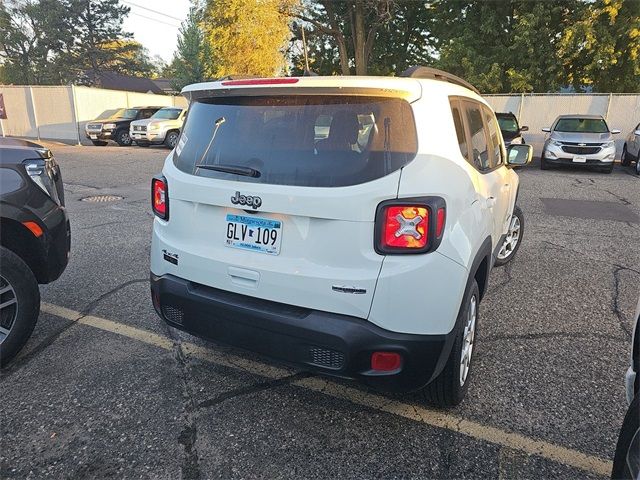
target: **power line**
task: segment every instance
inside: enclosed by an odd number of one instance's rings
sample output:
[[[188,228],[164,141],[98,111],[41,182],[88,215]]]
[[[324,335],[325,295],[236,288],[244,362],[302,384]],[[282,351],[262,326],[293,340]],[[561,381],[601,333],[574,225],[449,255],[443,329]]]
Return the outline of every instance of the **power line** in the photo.
[[[153,13],[159,15],[175,20],[176,20],[182,23],[183,19],[176,17],[145,7],[130,2],[126,0],[122,0],[123,2],[124,3],[130,6],[136,7]]]
[[[166,22],[165,21],[146,16],[135,12],[129,12],[133,15],[139,16],[139,17],[154,21],[162,24],[170,26],[176,28],[180,28],[180,25],[177,25]]]

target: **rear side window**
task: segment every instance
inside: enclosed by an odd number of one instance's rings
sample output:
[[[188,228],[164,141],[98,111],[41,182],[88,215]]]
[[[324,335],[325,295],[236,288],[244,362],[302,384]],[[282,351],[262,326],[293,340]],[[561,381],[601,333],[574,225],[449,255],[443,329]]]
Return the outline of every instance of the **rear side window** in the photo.
[[[482,171],[490,169],[490,155],[481,107],[479,104],[465,102],[466,119],[471,138],[472,161],[476,168]]]
[[[489,140],[490,144],[488,160],[489,162],[489,168],[494,168],[502,164],[502,153],[501,134],[499,130],[499,126],[496,120],[494,113],[487,107],[483,106],[482,109],[484,113],[485,120],[489,136]]]
[[[324,187],[353,185],[377,179],[398,170],[415,158],[417,151],[417,138],[412,109],[406,101],[396,98],[352,96],[304,95],[233,97],[201,99],[191,104],[180,142],[174,154],[174,162],[178,169],[194,175],[255,183]]]
[[[467,140],[459,102],[456,100],[452,100],[451,103],[452,114],[460,150],[464,158],[469,162],[469,152]]]

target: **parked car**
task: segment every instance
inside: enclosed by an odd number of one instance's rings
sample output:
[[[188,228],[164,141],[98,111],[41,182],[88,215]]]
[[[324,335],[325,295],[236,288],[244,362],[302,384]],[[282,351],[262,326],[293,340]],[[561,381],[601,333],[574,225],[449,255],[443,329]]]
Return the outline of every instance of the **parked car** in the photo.
[[[49,149],[35,143],[16,139],[0,138],[0,365],[4,366],[16,355],[29,338],[38,318],[40,302],[38,285],[55,281],[67,266],[70,248],[70,225],[65,208],[63,185],[60,169]]]
[[[496,113],[497,120],[506,146],[513,144],[524,144],[525,142],[522,136],[522,132],[528,131],[528,126],[519,126],[517,118],[514,114],[509,112],[510,113]]]
[[[157,111],[154,115],[147,119],[132,121],[130,127],[130,136],[137,145],[144,147],[151,145],[161,145],[163,144],[172,149],[176,146],[184,120],[186,113],[185,109],[173,107],[166,107]]]
[[[623,479],[636,480],[640,478],[640,359],[640,299],[635,314],[635,322],[632,339],[630,362],[625,378],[627,399],[629,403],[629,407],[625,416],[621,430],[618,438],[612,473],[612,479]]]
[[[148,119],[162,107],[136,107],[132,108],[123,108],[119,109],[108,118],[92,120],[86,124],[85,129],[86,137],[90,139],[95,146],[103,146],[107,145],[109,140],[115,141],[121,146],[128,146],[132,144],[132,140],[129,133],[129,128],[132,121],[137,120]]]
[[[638,124],[632,132],[628,136],[624,144],[621,159],[621,163],[623,166],[627,166],[636,161],[636,169],[640,174],[640,124]]]
[[[620,130],[610,130],[602,116],[596,115],[563,115],[558,117],[550,128],[542,128],[543,132],[549,133],[545,142],[541,158],[541,169],[545,170],[554,165],[566,165],[596,167],[607,173],[611,173],[613,169],[616,151],[613,135],[620,133]]]
[[[526,164],[533,154],[529,145],[513,145],[506,150],[492,109],[471,85],[447,73],[423,67],[413,67],[400,78],[314,77],[229,80],[188,86],[182,91],[191,104],[178,146],[166,160],[162,174],[152,179],[152,207],[155,214],[151,254],[152,301],[159,315],[171,325],[191,333],[250,350],[327,375],[357,379],[384,390],[405,391],[421,389],[426,399],[443,407],[460,403],[468,387],[480,304],[492,266],[512,260],[524,236],[524,216],[515,203],[520,181],[511,166]],[[319,122],[324,125],[330,116],[328,132],[316,129]]]

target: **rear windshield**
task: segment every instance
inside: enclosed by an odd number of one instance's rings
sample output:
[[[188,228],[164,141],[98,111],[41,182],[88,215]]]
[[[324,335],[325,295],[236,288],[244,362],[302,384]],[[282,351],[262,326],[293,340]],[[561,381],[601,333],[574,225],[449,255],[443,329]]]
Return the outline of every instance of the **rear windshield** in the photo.
[[[174,120],[178,118],[182,111],[182,109],[164,109],[164,108],[157,111],[151,118],[156,119],[165,119]]]
[[[499,125],[500,130],[504,132],[515,133],[519,132],[518,124],[515,117],[509,116],[497,116],[497,120]]]
[[[573,133],[606,133],[609,131],[604,119],[576,118],[565,118],[558,120],[554,131]]]
[[[192,103],[184,129],[174,157],[175,165],[182,171],[200,176],[257,183],[325,187],[354,185],[385,176],[403,167],[415,157],[417,150],[416,130],[411,107],[405,100],[394,98],[353,96],[291,95],[283,96],[232,97],[201,99]]]

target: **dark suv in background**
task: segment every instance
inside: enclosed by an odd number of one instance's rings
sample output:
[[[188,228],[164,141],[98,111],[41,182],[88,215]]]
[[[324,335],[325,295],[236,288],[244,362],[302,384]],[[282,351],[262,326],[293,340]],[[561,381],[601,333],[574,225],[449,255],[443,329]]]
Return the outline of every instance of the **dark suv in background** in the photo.
[[[63,185],[60,170],[50,150],[32,142],[0,137],[0,365],[4,366],[15,356],[26,342],[33,330],[39,314],[40,300],[38,285],[52,282],[60,276],[66,267],[70,249],[70,225],[65,207]]]
[[[519,126],[518,120],[514,114],[509,112],[510,113],[496,113],[497,120],[504,140],[507,147],[512,144],[524,144],[525,142],[521,134],[523,132],[528,130],[528,126]]]
[[[94,145],[99,146],[106,146],[109,140],[113,140],[121,146],[129,146],[133,143],[129,133],[131,121],[140,120],[149,118],[163,107],[158,106],[123,108],[117,110],[108,118],[98,119],[88,122],[85,127],[86,137],[91,140]]]

